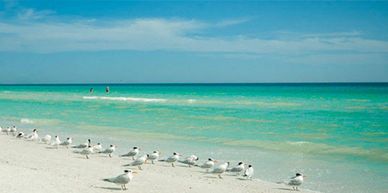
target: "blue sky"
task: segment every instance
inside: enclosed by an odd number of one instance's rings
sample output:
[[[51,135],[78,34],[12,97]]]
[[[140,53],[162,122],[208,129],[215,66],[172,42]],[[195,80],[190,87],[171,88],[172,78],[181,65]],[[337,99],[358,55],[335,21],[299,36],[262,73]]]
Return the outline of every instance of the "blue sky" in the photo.
[[[158,83],[191,82],[201,83],[240,82],[388,82],[388,2],[340,1],[277,1],[273,2],[261,1],[89,1],[79,1],[71,0],[61,1],[49,0],[45,1],[33,0],[20,1],[4,0],[0,3],[0,83]]]

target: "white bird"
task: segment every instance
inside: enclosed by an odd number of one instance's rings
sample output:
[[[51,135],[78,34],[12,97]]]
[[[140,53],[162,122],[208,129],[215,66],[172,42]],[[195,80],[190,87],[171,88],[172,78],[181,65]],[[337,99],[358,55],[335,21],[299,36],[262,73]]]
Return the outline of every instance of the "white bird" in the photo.
[[[172,167],[175,167],[175,161],[176,163],[179,159],[180,155],[181,154],[174,152],[172,156],[171,156],[165,160],[161,160],[161,161],[165,161],[172,164]]]
[[[61,143],[60,138],[59,140],[59,136],[55,136],[55,138],[53,142],[52,141],[51,145],[56,147],[57,149],[58,147]]]
[[[39,139],[39,136],[37,132],[37,129],[33,129],[33,132],[30,134],[26,136],[26,139],[30,141],[34,141]]]
[[[3,129],[3,133],[4,131],[8,136],[11,131],[11,128],[9,127],[5,128],[7,129]]]
[[[209,169],[213,168],[215,164],[217,161],[211,158],[207,158],[209,159],[202,165],[199,167],[206,169],[206,172],[209,172]]]
[[[25,134],[23,132],[19,132],[16,137],[17,138],[22,139],[20,138],[24,138]]]
[[[14,137],[16,134],[17,130],[16,126],[14,126],[10,128],[10,132]]]
[[[227,163],[224,163],[214,168],[211,172],[211,173],[219,175],[217,176],[222,179],[222,176],[221,176],[227,169],[229,165],[229,162],[225,162]]]
[[[120,155],[120,157],[132,157],[132,160],[135,160],[134,156],[135,157],[137,155],[138,155],[140,148],[139,148],[135,146],[136,147],[132,147],[134,148],[131,150],[126,154]]]
[[[86,148],[91,145],[91,140],[89,139],[84,143],[80,144],[76,146],[72,146],[72,148],[78,148],[83,149],[81,148]]]
[[[295,190],[299,190],[299,188],[297,187],[301,186],[304,180],[304,177],[307,177],[305,176],[304,175],[300,173],[296,173],[296,175],[289,180],[286,184],[292,187],[294,191]]]
[[[60,145],[65,146],[68,148],[69,148],[69,147],[72,143],[72,138],[70,137],[69,136],[66,140],[66,141],[61,142]]]
[[[110,158],[111,156],[112,158],[112,154],[115,150],[116,146],[114,145],[110,145],[110,147],[109,147],[103,151],[102,151],[98,153],[108,154]]]
[[[102,145],[100,144],[102,143],[97,143],[97,144],[93,146],[93,151],[94,153],[98,153],[102,151],[103,149]]]
[[[249,165],[247,169],[245,171],[243,177],[246,177],[247,179],[251,179],[251,181],[254,174],[254,170],[252,166],[253,165]]]
[[[114,183],[118,185],[120,185],[122,190],[126,190],[127,189],[125,185],[132,181],[133,177],[133,172],[130,170],[126,170],[123,172],[125,173],[113,178],[107,178],[102,180],[104,181]]]
[[[147,155],[147,160],[150,160],[153,165],[155,160],[156,161],[159,159],[160,153],[159,151],[153,151],[153,153]]]
[[[178,160],[178,162],[185,164],[186,164],[190,167],[196,164],[196,163],[199,159],[200,158],[195,155],[192,155],[187,157],[183,160]]]
[[[88,147],[83,149],[80,153],[81,155],[85,155],[87,159],[89,159],[89,155],[93,154],[93,147],[89,146]]]
[[[226,170],[229,172],[237,173],[235,174],[238,175],[243,171],[245,170],[245,164],[242,162],[240,162],[237,164],[238,165],[232,168]]]
[[[139,157],[131,163],[129,164],[123,165],[126,166],[136,166],[141,170],[142,170],[141,165],[143,165],[147,159],[147,155],[142,155],[144,156]]]
[[[47,135],[49,134],[46,135],[42,138],[40,140],[41,143],[50,144],[51,142],[51,137],[52,139],[51,135]]]

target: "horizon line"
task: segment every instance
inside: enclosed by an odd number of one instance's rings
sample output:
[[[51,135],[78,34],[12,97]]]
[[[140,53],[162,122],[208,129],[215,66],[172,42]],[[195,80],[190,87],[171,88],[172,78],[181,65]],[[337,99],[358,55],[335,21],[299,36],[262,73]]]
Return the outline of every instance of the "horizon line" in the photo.
[[[290,84],[288,85],[309,84],[319,84],[323,85],[336,84],[343,84],[341,85],[350,84],[388,84],[388,82],[375,82],[372,81],[368,82],[227,82],[203,83],[189,82],[175,83],[171,82],[159,83],[116,83],[118,82],[110,83],[0,83],[0,86],[53,86],[82,85],[107,85],[105,86],[114,85],[285,85]]]

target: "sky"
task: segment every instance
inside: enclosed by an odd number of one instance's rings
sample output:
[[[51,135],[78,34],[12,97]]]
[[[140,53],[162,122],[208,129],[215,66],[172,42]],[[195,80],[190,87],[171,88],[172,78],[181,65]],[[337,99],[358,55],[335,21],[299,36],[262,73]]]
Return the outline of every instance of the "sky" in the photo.
[[[310,82],[388,82],[388,1],[216,1],[159,1],[101,0],[97,1],[87,0],[82,1],[70,0],[26,0],[22,1],[8,0],[0,0],[0,84],[75,83],[227,83]]]

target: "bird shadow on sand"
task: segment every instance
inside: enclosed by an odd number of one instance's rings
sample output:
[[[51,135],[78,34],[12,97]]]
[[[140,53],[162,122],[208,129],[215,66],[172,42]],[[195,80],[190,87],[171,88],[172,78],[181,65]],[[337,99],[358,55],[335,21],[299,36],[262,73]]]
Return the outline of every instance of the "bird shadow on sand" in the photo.
[[[216,176],[212,176],[208,175],[210,176],[203,176],[206,178],[216,179],[220,179],[220,178]]]
[[[60,148],[54,147],[46,147],[46,149],[58,149]]]
[[[123,189],[116,187],[105,187],[95,186],[95,188],[98,188],[108,190],[120,190],[120,191]]]
[[[274,188],[280,190],[294,191],[296,191],[290,188]]]

